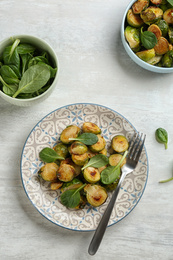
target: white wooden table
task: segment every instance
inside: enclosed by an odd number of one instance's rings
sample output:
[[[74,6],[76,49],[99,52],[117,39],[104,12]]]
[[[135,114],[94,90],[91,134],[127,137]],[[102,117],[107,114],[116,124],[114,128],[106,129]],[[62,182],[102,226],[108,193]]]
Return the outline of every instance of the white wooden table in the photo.
[[[17,34],[29,34],[40,37],[53,46],[59,58],[60,69],[58,85],[49,98],[44,102],[33,107],[23,108],[10,105],[0,98],[0,249],[0,260],[14,259],[19,260],[50,260],[61,259],[65,260],[90,259],[127,259],[131,260],[156,259],[173,260],[173,182],[162,184],[158,181],[172,176],[173,152],[173,74],[162,75],[151,73],[137,66],[126,54],[121,43],[120,34],[120,28],[122,17],[129,0],[120,1],[110,0],[41,0],[17,0],[0,0],[0,23],[1,29],[0,36],[1,40],[9,36]],[[146,189],[137,207],[123,220],[107,229],[105,236],[96,255],[92,257],[88,255],[88,247],[94,232],[81,232],[67,230],[53,224],[40,215],[27,198],[23,189],[20,176],[20,157],[24,143],[30,131],[39,120],[50,112],[64,105],[82,102],[100,104],[111,108],[125,116],[138,130],[147,134],[146,145],[149,161],[149,175]],[[169,142],[167,150],[155,140],[155,130],[159,127],[165,128],[169,134]]]

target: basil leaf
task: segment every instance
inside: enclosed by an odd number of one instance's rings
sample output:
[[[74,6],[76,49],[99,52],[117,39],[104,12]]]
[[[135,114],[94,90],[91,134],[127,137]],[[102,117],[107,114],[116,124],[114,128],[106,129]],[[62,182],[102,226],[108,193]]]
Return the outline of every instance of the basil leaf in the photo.
[[[69,138],[69,140],[77,140],[87,145],[92,145],[96,143],[97,143],[98,139],[97,135],[96,135],[92,133],[84,133],[75,138]]]
[[[52,149],[48,147],[44,148],[40,151],[39,156],[41,160],[47,163],[50,163],[55,161],[56,160],[63,160],[64,158],[60,156]]]
[[[19,84],[19,80],[18,77],[14,71],[13,71],[11,67],[7,65],[3,65],[0,69],[0,73],[4,80],[7,84]]]
[[[5,65],[10,65],[8,64],[15,65],[18,69],[20,66],[20,59],[19,55],[17,51],[17,47],[20,42],[19,38],[18,40],[17,38],[11,46],[7,46],[4,50],[3,55],[2,54],[3,60]]]
[[[50,71],[45,64],[37,64],[37,65],[31,66],[23,75],[19,84],[19,87],[17,91],[13,96],[14,97],[18,96],[21,93],[32,93],[38,90],[44,86],[48,81],[50,78]]]
[[[141,42],[143,46],[147,49],[152,49],[157,43],[157,39],[156,35],[152,32],[148,31],[145,31],[143,32],[141,27]]]
[[[92,167],[90,166],[97,168],[107,165],[109,162],[109,158],[106,156],[102,154],[97,154],[99,155],[96,155],[90,159],[88,163],[82,168],[82,170],[88,167]]]
[[[85,184],[83,185],[77,189],[67,190],[64,192],[62,194],[60,198],[61,199],[61,203],[65,206],[69,208],[74,208],[78,206],[80,202],[80,190],[84,188],[83,187],[87,184]]]

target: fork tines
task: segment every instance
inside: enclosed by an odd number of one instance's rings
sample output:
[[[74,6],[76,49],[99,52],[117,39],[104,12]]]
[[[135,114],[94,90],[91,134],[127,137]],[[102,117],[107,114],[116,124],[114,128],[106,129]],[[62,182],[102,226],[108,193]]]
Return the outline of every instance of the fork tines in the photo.
[[[137,133],[135,133],[130,141],[130,145],[129,149],[128,158],[137,162],[138,161],[142,151],[144,144],[146,136],[146,134],[145,136],[142,132],[140,135],[138,131]]]

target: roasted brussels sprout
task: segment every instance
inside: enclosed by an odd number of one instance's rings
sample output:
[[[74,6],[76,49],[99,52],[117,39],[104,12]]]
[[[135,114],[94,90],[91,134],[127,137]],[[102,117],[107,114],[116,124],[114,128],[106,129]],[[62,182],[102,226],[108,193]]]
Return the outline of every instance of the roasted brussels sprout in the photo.
[[[110,155],[109,159],[109,163],[111,166],[115,166],[118,165],[118,164],[122,158],[123,156],[120,154],[113,154],[111,155]],[[121,164],[120,167],[122,167],[126,162],[126,157]]]
[[[169,24],[173,24],[173,8],[169,8],[171,9],[167,9],[163,14],[163,19]]]
[[[169,51],[162,57],[161,63],[162,61],[162,66],[164,67],[168,67],[166,68],[172,67],[173,61],[173,50]]]
[[[169,41],[172,45],[173,43],[173,27],[170,27],[170,25],[168,31]]]
[[[56,182],[52,182],[50,186],[51,190],[58,190],[61,186],[62,188],[63,182],[58,181]]]
[[[61,143],[62,141],[65,145],[66,144],[72,143],[72,141],[68,139],[71,138],[75,138],[79,135],[80,131],[80,128],[78,126],[74,125],[69,125],[71,126],[67,126],[62,132],[60,136]]]
[[[104,185],[104,186],[107,191],[111,191],[115,190],[118,184],[119,180],[119,177],[116,181],[111,184]]]
[[[144,61],[148,62],[150,60],[154,57],[155,57],[155,51],[153,47],[152,49],[146,50],[141,51],[136,53],[137,56]]]
[[[59,144],[56,144],[53,148],[57,153],[59,156],[66,158],[68,154],[68,147],[62,143],[57,143]]]
[[[88,148],[84,143],[77,141],[76,141],[72,143],[70,147],[70,153],[72,154],[81,155],[87,152]]]
[[[155,56],[146,62],[152,65],[158,64],[161,60],[162,59],[162,55],[158,56],[157,55]]]
[[[162,37],[161,36],[158,40],[157,44],[154,46],[154,48],[156,55],[162,55],[169,51],[169,44],[166,38]]]
[[[154,24],[152,24],[148,27],[148,31],[149,31],[155,34],[157,39],[159,39],[162,35],[162,33],[158,25]]]
[[[126,137],[122,135],[117,135],[113,137],[112,142],[112,147],[115,152],[120,153],[124,152],[128,149],[129,145],[128,141]]]
[[[161,4],[163,0],[150,0],[151,2],[152,3],[156,5],[160,5]]]
[[[139,14],[134,14],[132,10],[133,9],[129,9],[127,15],[127,21],[129,25],[137,28],[142,26],[144,23]]]
[[[140,47],[140,33],[139,29],[129,26],[128,25],[125,29],[125,37],[127,41],[128,42],[131,49],[135,52],[139,51]]]
[[[102,151],[105,147],[106,146],[106,142],[104,138],[104,137],[99,134],[97,135],[98,139],[98,142],[90,146],[90,150],[94,152],[98,152]]]
[[[100,179],[100,174],[99,170],[93,167],[88,167],[84,169],[83,174],[84,177],[87,182],[91,183],[95,183],[99,181]]]
[[[84,122],[82,128],[83,132],[87,133],[91,133],[96,134],[96,135],[101,133],[101,129],[95,124],[91,122]]]
[[[57,176],[60,181],[64,182],[68,182],[72,180],[76,175],[76,173],[75,169],[72,165],[64,163],[62,164],[61,164],[57,172]]]
[[[101,154],[108,156],[107,155],[107,149],[105,148],[98,153]]]
[[[158,7],[154,6],[150,6],[147,8],[143,11],[142,11],[140,15],[142,19],[145,22],[143,23],[150,24],[154,23],[156,22],[163,17],[163,10]]]
[[[40,177],[42,177],[43,180],[51,182],[57,180],[57,172],[59,167],[56,163],[52,162],[54,163],[47,163],[43,166],[41,168],[38,173]]]
[[[73,161],[76,165],[83,166],[85,164],[88,159],[88,153],[87,152],[85,153],[80,155],[72,154],[72,156],[71,156]]]
[[[138,0],[132,5],[132,9],[134,13],[135,14],[139,14],[145,9],[149,6],[149,0]]]
[[[84,192],[86,192],[86,196],[87,200],[92,206],[97,207],[103,204],[106,200],[108,196],[105,188],[99,185],[93,184],[87,184],[84,188]]]
[[[165,37],[166,37],[166,36],[168,32],[168,27],[169,29],[167,22],[164,20],[162,19],[158,21],[157,24],[160,29],[162,33],[162,36]]]

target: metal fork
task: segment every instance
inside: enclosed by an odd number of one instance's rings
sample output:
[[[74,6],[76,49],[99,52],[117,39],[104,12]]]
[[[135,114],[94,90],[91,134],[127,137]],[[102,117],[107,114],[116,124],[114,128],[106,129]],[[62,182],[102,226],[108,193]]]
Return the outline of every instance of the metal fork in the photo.
[[[122,167],[122,173],[118,184],[107,207],[96,230],[91,242],[89,246],[88,252],[90,255],[94,255],[97,251],[104,235],[106,228],[108,223],[118,194],[122,183],[125,178],[127,174],[131,173],[136,167],[138,163],[144,144],[146,135],[141,134],[140,136],[139,133],[135,133],[131,140],[129,145],[129,149],[126,160],[126,164]]]

